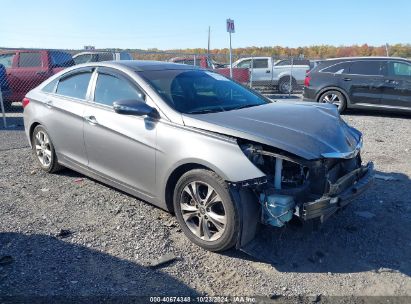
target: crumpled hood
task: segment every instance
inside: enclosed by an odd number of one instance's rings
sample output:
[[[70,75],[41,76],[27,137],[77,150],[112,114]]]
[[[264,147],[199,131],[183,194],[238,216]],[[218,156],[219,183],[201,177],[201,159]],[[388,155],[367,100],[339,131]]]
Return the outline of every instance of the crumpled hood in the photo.
[[[335,106],[326,104],[300,102],[294,103],[284,103],[278,102],[259,106],[223,112],[203,114],[184,114],[183,119],[186,126],[197,128],[248,140],[272,146],[307,159],[320,159],[324,153],[348,153],[354,151],[361,138],[361,132],[347,125],[340,117]]]

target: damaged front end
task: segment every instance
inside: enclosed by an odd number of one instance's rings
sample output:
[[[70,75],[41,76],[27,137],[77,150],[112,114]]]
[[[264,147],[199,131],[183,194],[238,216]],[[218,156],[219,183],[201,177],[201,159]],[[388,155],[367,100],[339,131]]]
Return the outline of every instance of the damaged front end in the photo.
[[[249,160],[263,172],[266,176],[265,182],[257,181],[248,181],[244,184],[233,184],[234,187],[250,190],[258,197],[261,223],[281,228],[295,216],[305,221],[313,219],[318,219],[322,222],[339,209],[345,206],[356,196],[363,192],[371,183],[373,179],[373,164],[369,163],[363,167],[359,151],[362,141],[351,153],[326,155],[319,159],[308,160],[265,145],[243,140],[238,141],[242,150]]]

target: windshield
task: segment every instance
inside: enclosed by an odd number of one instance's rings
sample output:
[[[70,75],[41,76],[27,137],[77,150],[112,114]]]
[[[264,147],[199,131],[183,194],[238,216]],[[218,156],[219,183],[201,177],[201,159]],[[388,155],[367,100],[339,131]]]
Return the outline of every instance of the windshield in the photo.
[[[197,114],[226,111],[265,104],[270,102],[270,101],[219,74],[208,71],[200,70],[169,70],[153,71],[148,70],[143,72],[136,72],[145,79],[172,108],[182,113],[193,114]]]

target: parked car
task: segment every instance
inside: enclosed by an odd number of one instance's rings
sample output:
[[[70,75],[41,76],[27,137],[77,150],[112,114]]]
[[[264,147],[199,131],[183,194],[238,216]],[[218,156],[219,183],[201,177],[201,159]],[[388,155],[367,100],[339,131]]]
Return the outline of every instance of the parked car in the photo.
[[[0,52],[0,63],[6,68],[7,80],[11,93],[5,96],[5,101],[10,103],[16,101],[21,101],[27,93],[29,91],[40,84],[49,77],[67,67],[74,65],[74,62],[70,54],[61,51],[53,50],[14,50],[10,51],[4,51]]]
[[[199,56],[181,57],[176,57],[169,60],[171,62],[198,66],[203,68],[212,70],[218,73],[227,77],[230,77],[230,67],[223,67],[226,65],[219,63],[217,63],[211,60],[208,56],[204,55]],[[232,78],[237,81],[244,84],[249,84],[250,77],[248,68],[233,68],[232,73],[233,77]]]
[[[2,95],[2,99],[4,99],[10,94],[10,90],[7,78],[6,70],[5,68],[1,63],[0,66],[0,91]]]
[[[411,111],[411,61],[406,59],[389,57],[358,57],[354,58],[342,58],[325,60],[321,62],[306,75],[304,90],[304,99],[308,101],[313,101],[323,103],[330,103],[336,105],[341,113],[348,108],[362,108],[371,109]]]
[[[88,52],[83,52],[73,55],[73,59],[75,63],[75,64],[79,64],[91,62],[100,62],[104,61],[121,60],[131,60],[133,59],[130,53],[126,52],[118,52],[96,51],[86,51]]]
[[[360,153],[362,142],[362,133],[343,122],[334,106],[327,104],[309,104],[302,102],[294,104],[276,103],[249,89],[214,72],[187,65],[148,61],[118,61],[80,65],[61,72],[27,94],[23,101],[25,133],[41,168],[48,172],[55,172],[63,166],[70,168],[136,196],[161,208],[174,212],[182,230],[192,242],[209,250],[220,251],[236,246],[241,247],[253,238],[259,221],[279,228],[295,217],[305,221],[316,219],[323,221],[365,190],[373,179],[373,164],[362,165]]]
[[[302,86],[304,82],[306,71],[310,69],[310,61],[303,59],[289,59],[274,61],[274,59],[270,57],[249,57],[238,60],[232,65],[237,68],[247,68],[251,70],[253,87],[277,87],[280,93],[289,93],[296,89],[299,85]],[[251,68],[251,64],[253,61],[252,70]]]

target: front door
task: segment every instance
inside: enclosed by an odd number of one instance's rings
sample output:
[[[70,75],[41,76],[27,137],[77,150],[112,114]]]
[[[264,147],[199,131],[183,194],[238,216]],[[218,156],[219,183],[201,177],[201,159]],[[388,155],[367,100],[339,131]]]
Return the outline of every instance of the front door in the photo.
[[[132,80],[108,68],[99,68],[95,82],[93,101],[86,108],[84,115],[84,139],[89,162],[89,168],[99,175],[117,182],[126,187],[151,197],[155,187],[155,162],[156,140],[156,123],[149,118],[145,117],[124,115],[114,112],[112,105],[114,101],[141,98],[146,98],[142,92]]]
[[[252,60],[253,64],[252,72],[253,78],[253,84],[258,85],[270,85],[272,80],[272,68],[273,67],[269,66],[269,62],[268,58],[262,58],[260,59],[254,59]]]
[[[384,78],[384,83],[381,101],[381,105],[389,107],[400,107],[411,108],[411,64],[401,61],[391,61],[391,60],[387,62],[387,72]]]

